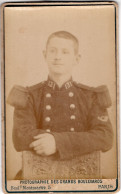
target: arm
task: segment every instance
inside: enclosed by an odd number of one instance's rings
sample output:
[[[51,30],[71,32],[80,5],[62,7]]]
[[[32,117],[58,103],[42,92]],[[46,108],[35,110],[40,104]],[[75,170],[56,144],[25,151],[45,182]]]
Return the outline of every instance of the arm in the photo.
[[[36,121],[34,110],[33,107],[32,100],[29,98],[27,105],[25,108],[15,108],[14,113],[14,117],[13,122],[14,120],[13,129],[13,140],[14,146],[17,151],[30,150],[29,145],[33,140],[33,136],[37,135],[38,134],[40,130],[38,128],[37,130]]]
[[[21,86],[17,86],[17,85],[13,87],[8,97],[7,102],[8,103],[13,106],[14,106],[14,110],[13,129],[13,140],[14,146],[17,151],[30,150],[29,145],[33,140],[33,136],[37,135],[38,134],[40,130],[38,129],[37,128],[37,124],[35,114],[33,99],[28,90],[28,89]]]
[[[94,103],[92,106],[92,108],[90,109],[87,122],[88,122],[88,126],[85,132],[69,132],[57,133],[53,133],[54,137],[55,137],[56,145],[58,151],[61,159],[69,159],[74,157],[77,156],[93,152],[93,151],[97,151],[102,150],[100,151],[105,151],[109,150],[112,146],[113,138],[113,134],[112,127],[110,121],[108,117],[108,114],[106,109],[99,106],[98,103]]]

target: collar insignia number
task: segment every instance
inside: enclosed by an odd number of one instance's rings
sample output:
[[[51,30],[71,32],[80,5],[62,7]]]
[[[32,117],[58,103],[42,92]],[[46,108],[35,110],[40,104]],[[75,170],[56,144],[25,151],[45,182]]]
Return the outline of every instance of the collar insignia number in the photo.
[[[50,87],[54,89],[55,87],[55,83],[54,82],[49,80],[48,85]]]
[[[54,90],[56,87],[56,83],[53,81],[49,80],[48,82],[48,86],[52,88]],[[64,87],[66,89],[70,88],[72,86],[72,82],[70,81],[66,82],[65,85],[64,83],[62,87]]]
[[[66,81],[65,88],[67,89],[71,87],[72,85],[71,81],[67,82]]]
[[[108,116],[98,116],[98,120],[99,120],[103,122],[107,122],[108,120]]]

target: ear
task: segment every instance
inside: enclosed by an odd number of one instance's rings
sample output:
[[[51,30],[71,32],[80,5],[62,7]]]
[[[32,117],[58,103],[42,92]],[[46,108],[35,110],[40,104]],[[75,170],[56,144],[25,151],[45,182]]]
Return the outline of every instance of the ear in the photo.
[[[81,55],[79,53],[76,57],[76,61],[78,65],[79,64],[81,59]]]
[[[43,55],[46,60],[46,50],[43,50]]]

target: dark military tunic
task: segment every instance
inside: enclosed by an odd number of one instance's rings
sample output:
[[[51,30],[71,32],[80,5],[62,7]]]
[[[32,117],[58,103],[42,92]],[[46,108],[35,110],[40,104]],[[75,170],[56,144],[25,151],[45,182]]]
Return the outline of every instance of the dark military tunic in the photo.
[[[81,84],[78,84],[72,80],[70,80],[64,84],[60,89],[56,83],[49,79],[46,81],[41,83],[34,86],[25,88],[21,88],[15,87],[11,93],[8,101],[15,107],[14,115],[13,138],[14,146],[17,151],[31,150],[29,147],[30,143],[34,141],[33,136],[43,133],[50,133],[54,136],[56,143],[57,152],[54,156],[55,160],[61,160],[65,161],[70,160],[95,151],[102,151],[104,152],[108,150],[112,147],[113,133],[111,123],[108,116],[107,109],[111,104],[111,103],[107,87],[106,86],[102,86],[95,88],[88,87]],[[52,158],[52,156],[48,156],[48,160]]]

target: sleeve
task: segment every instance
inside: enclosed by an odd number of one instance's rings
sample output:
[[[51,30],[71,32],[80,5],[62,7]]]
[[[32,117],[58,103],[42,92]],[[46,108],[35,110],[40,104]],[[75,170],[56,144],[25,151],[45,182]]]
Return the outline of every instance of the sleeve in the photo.
[[[29,98],[27,106],[24,108],[15,108],[14,112],[13,127],[13,140],[14,146],[17,151],[30,150],[29,145],[33,140],[33,136],[37,135],[38,134],[40,130],[38,129],[37,128],[36,119],[33,106],[31,99],[32,98]]]
[[[109,119],[108,113],[106,108],[100,107],[100,105],[96,102],[94,103],[93,103],[92,107],[89,112],[87,120],[88,127],[87,128],[84,132],[69,132],[57,133],[53,133],[53,134],[55,138],[57,149],[62,160],[66,159],[70,159],[76,157],[74,156],[79,156],[81,155],[90,153],[96,151],[102,151],[104,152],[109,150],[110,149],[111,149],[113,142],[113,132],[111,123]]]

